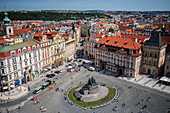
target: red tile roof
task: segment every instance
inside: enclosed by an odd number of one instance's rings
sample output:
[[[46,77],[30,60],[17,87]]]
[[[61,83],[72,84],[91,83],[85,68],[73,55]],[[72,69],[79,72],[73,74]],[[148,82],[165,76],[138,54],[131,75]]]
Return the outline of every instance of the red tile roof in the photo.
[[[132,34],[119,34],[118,36],[122,37],[123,38],[130,38],[134,40],[137,38],[137,40],[139,43],[143,43],[145,40],[149,39],[150,36],[146,36],[137,34],[138,35]]]
[[[101,26],[97,26],[98,29],[103,29],[103,27]]]
[[[37,34],[33,34],[35,40],[41,41],[42,39],[42,34],[40,33],[35,33]]]
[[[20,34],[27,33],[30,31],[31,32],[33,32],[31,29],[27,28],[23,29],[14,29],[14,35]]]
[[[4,40],[0,40],[0,44],[3,43],[7,43],[9,41]]]
[[[170,36],[161,36],[161,38],[164,44],[170,44]]]
[[[103,38],[101,37],[105,34],[93,34],[92,37],[94,36],[96,38]]]
[[[81,26],[77,24],[74,26],[77,27],[77,28]]]
[[[70,35],[68,34],[61,34],[61,37],[68,36]]]
[[[110,36],[108,37],[104,37],[100,39],[97,43],[103,44],[111,46],[119,47],[120,48],[133,49],[134,50],[142,48],[141,47],[141,43],[140,45],[137,41],[136,43],[133,39],[125,38],[123,38]]]

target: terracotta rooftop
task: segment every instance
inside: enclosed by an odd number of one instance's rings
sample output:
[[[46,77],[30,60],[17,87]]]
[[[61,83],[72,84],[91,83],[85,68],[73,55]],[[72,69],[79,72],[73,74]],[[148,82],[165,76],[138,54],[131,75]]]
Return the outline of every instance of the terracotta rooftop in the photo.
[[[33,32],[31,29],[27,28],[23,29],[14,29],[14,35],[26,33],[31,32]]]
[[[137,41],[136,43],[133,39],[125,38],[123,38],[110,36],[108,37],[104,37],[100,39],[97,43],[103,44],[111,46],[119,47],[120,48],[133,49],[134,50],[142,48],[141,47],[141,43],[140,45]]]

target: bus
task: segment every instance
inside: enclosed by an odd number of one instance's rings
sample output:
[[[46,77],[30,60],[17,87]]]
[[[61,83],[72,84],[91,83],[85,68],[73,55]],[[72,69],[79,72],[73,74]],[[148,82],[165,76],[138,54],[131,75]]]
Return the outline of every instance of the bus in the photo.
[[[40,93],[43,89],[43,88],[44,87],[40,86],[36,88],[33,93],[36,94]]]
[[[47,82],[42,85],[43,89],[45,89],[47,87],[49,87],[47,86],[51,83]]]
[[[49,82],[49,85],[53,84],[54,82],[55,84],[55,80],[48,80],[45,82]]]

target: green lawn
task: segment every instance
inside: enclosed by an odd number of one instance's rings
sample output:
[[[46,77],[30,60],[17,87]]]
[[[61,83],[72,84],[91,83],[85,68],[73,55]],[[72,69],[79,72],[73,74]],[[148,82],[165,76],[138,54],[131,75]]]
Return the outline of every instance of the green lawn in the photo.
[[[118,90],[109,86],[105,86],[109,89],[109,91],[108,95],[101,99],[93,102],[88,102],[78,101],[74,95],[74,91],[78,88],[85,85],[86,84],[82,84],[73,88],[68,92],[68,96],[71,101],[83,107],[88,107],[97,106],[105,103],[106,102],[107,102],[114,98],[116,94],[116,90]]]

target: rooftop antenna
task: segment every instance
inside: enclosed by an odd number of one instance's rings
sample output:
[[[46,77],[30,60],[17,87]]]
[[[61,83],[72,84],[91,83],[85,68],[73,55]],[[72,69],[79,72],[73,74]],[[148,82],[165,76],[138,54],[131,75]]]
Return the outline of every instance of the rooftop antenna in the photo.
[[[4,6],[4,9],[6,13],[6,6]]]

